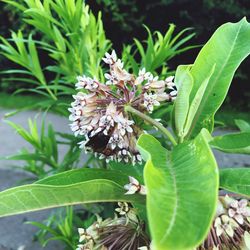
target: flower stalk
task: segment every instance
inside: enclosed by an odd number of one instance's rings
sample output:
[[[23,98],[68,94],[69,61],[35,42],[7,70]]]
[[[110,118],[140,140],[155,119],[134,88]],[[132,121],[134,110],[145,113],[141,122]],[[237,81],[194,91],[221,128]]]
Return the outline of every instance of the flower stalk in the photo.
[[[175,139],[168,129],[167,129],[160,123],[148,116],[128,105],[126,106],[125,107],[125,111],[128,112],[129,112],[141,118],[145,121],[149,123],[161,131],[171,142],[175,147],[177,144],[176,140]]]

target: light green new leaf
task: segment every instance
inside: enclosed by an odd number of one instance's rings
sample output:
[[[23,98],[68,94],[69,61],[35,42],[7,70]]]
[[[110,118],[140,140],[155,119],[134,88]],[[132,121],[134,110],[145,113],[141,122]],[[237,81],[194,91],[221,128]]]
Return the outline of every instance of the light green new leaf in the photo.
[[[228,168],[226,169],[221,169],[220,172],[220,187],[231,192],[249,196],[250,198],[250,169],[246,168]]]
[[[217,200],[219,180],[218,175],[217,165],[206,139],[207,134],[207,130],[203,130],[194,141],[186,142],[175,147],[172,152],[168,152],[155,138],[149,135],[142,135],[139,139],[138,146],[143,156],[147,161],[144,172],[144,176],[147,189],[147,211],[152,239],[156,250],[178,250],[191,249],[199,245],[206,236],[210,227],[215,211]]]
[[[207,76],[200,86],[195,95],[190,105],[190,106],[187,117],[187,121],[186,121],[183,133],[183,137],[185,137],[188,133],[190,130],[192,122],[193,123],[195,115],[197,114],[199,107],[202,101],[209,82],[213,74],[215,69],[215,65],[214,65],[211,70],[208,74]]]
[[[250,53],[250,25],[244,17],[239,23],[227,23],[218,28],[217,30],[211,38],[201,50],[191,70],[191,73],[194,79],[194,84],[190,99],[192,101],[202,83],[207,77],[207,72],[211,71],[212,67],[216,64],[215,70],[209,82],[204,95],[195,116],[191,126],[191,130],[189,136],[193,137],[198,134],[202,127],[206,127],[211,132],[213,128],[213,123],[214,115],[224,100],[235,72],[240,64]]]
[[[183,131],[187,116],[189,108],[189,96],[191,92],[193,84],[193,79],[191,74],[190,73],[190,67],[192,66],[186,65],[180,65],[177,69],[175,76],[175,83],[177,87],[178,91],[178,93],[174,106],[174,115],[175,125],[174,125],[178,136],[182,138],[183,132]]]
[[[26,185],[13,188],[0,192],[0,217],[34,211],[50,208],[84,203],[121,201],[143,203],[145,198],[140,195],[124,195],[125,190],[124,190],[123,185],[128,183],[128,177],[117,171],[97,169],[80,169],[78,170],[72,170],[41,180],[34,184]]]
[[[243,133],[238,133],[230,134],[219,136],[214,137],[212,141],[210,141],[210,145],[215,148],[221,151],[229,153],[235,153],[246,154],[250,154],[250,133],[248,132],[241,132]]]

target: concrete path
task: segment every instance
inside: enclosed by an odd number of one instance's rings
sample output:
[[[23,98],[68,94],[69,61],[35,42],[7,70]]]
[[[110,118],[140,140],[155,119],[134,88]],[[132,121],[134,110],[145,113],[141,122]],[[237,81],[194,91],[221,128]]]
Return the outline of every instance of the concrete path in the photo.
[[[32,242],[32,238],[37,229],[30,225],[24,224],[22,223],[28,220],[35,221],[41,221],[47,217],[50,211],[43,211],[34,213],[9,217],[0,219],[0,250],[40,250],[42,249],[37,242]],[[2,121],[2,119],[6,111],[0,109],[0,156],[5,156],[14,154],[23,147],[29,148],[29,145],[7,124]],[[10,166],[17,165],[17,161],[8,161],[2,160],[0,163],[0,191],[16,185],[21,180],[28,177],[26,173],[12,169]],[[215,154],[220,167],[250,167],[250,156],[233,154],[229,155],[216,151]],[[49,113],[46,118],[46,122],[51,122],[56,131],[65,132],[71,133],[70,131],[67,118],[57,116]],[[36,117],[38,114],[34,111],[26,111],[9,118],[10,120],[27,128],[27,119]],[[55,243],[51,243],[44,250],[63,250],[62,245]],[[65,148],[61,147],[60,151],[61,155],[65,152]],[[225,131],[218,131],[214,134],[221,134],[226,133]],[[41,120],[41,114],[38,118],[38,126]],[[18,162],[18,166],[22,164],[22,162]]]
[[[30,213],[29,214],[0,218],[0,250],[43,250],[41,249],[50,250],[64,250],[61,244],[53,242],[49,243],[46,248],[42,248],[39,243],[33,241],[33,237],[36,231],[37,233],[37,228],[31,225],[24,224],[25,221],[36,221],[41,222],[47,218],[51,211],[47,210],[46,211]],[[3,122],[3,119],[6,112],[5,110],[0,110],[0,157],[14,154],[18,152],[22,147],[31,148],[29,144],[22,139],[9,125]],[[30,176],[26,173],[22,171],[13,169],[12,166],[20,166],[24,163],[22,162],[2,160],[0,163],[0,191],[18,185],[18,182]],[[27,128],[28,128],[28,119],[37,117],[38,126],[40,127],[42,115],[34,111],[27,111],[15,115],[7,119]],[[51,122],[56,130],[62,132],[70,132],[67,119],[49,113],[46,118],[46,123]],[[60,153],[64,154],[66,148],[60,147]]]

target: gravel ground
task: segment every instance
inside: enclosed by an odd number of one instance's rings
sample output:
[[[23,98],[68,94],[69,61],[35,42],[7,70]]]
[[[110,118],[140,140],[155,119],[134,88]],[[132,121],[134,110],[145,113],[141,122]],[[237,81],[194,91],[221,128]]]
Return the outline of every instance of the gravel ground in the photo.
[[[50,211],[37,212],[28,214],[9,217],[0,219],[0,250],[40,250],[42,249],[37,242],[32,241],[33,236],[36,231],[35,227],[23,223],[28,220],[35,221],[40,221],[46,218]],[[3,122],[3,117],[7,110],[0,110],[0,156],[5,156],[15,154],[20,148],[25,147],[29,148],[29,145],[17,134],[14,131],[9,125]],[[16,185],[21,180],[28,177],[27,174],[19,170],[12,170],[10,166],[17,165],[16,161],[10,161],[2,160],[0,163],[0,191]],[[230,154],[230,155],[215,151],[215,156],[220,167],[250,167],[250,156]],[[56,131],[65,132],[70,132],[68,122],[64,117],[60,117],[49,113],[46,118],[46,122],[51,122]],[[9,118],[10,120],[27,128],[27,121],[29,118],[33,118],[37,116],[37,112],[33,111],[26,111]],[[56,243],[49,243],[45,250],[61,250],[63,249],[61,245]],[[221,130],[215,132],[216,135],[227,133],[231,131],[219,131]],[[63,155],[65,148],[61,147],[59,153]],[[38,116],[38,126],[41,122],[41,116]]]

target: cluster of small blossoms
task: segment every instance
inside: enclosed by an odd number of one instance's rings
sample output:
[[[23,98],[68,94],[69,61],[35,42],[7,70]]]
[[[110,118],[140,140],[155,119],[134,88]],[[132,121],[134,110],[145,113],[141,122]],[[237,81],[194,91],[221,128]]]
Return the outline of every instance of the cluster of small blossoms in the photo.
[[[218,204],[216,217],[207,238],[199,248],[198,246],[198,250],[203,250],[207,249],[216,250],[223,250],[227,249],[234,250],[240,250],[244,249],[246,250],[250,249],[250,204],[248,200],[244,199],[237,199],[227,196],[220,196]]]
[[[77,78],[76,89],[82,91],[73,96],[74,100],[69,110],[71,114],[69,118],[72,121],[71,128],[75,136],[82,135],[86,139],[80,143],[80,147],[93,151],[99,158],[104,158],[108,161],[112,160],[137,163],[142,161],[141,156],[136,148],[136,142],[142,131],[135,123],[131,116],[125,112],[125,107],[128,105],[144,113],[151,113],[155,106],[159,106],[162,101],[172,101],[176,98],[177,90],[173,81],[173,77],[169,77],[164,80],[159,80],[157,76],[155,77],[144,69],[140,70],[138,76],[131,74],[124,69],[122,61],[118,59],[116,54],[113,50],[111,54],[106,53],[103,61],[109,65],[110,72],[105,74],[106,82],[102,83],[95,79],[85,76],[80,76]]]
[[[98,216],[96,222],[86,229],[80,228],[78,229],[79,235],[79,244],[76,250],[122,250],[129,249],[134,250],[143,249],[149,249],[149,244],[150,242],[148,237],[143,230],[143,224],[139,220],[134,209],[130,207],[127,203],[119,202],[118,205],[119,206],[116,210],[117,213],[113,219],[109,218],[105,220]]]

